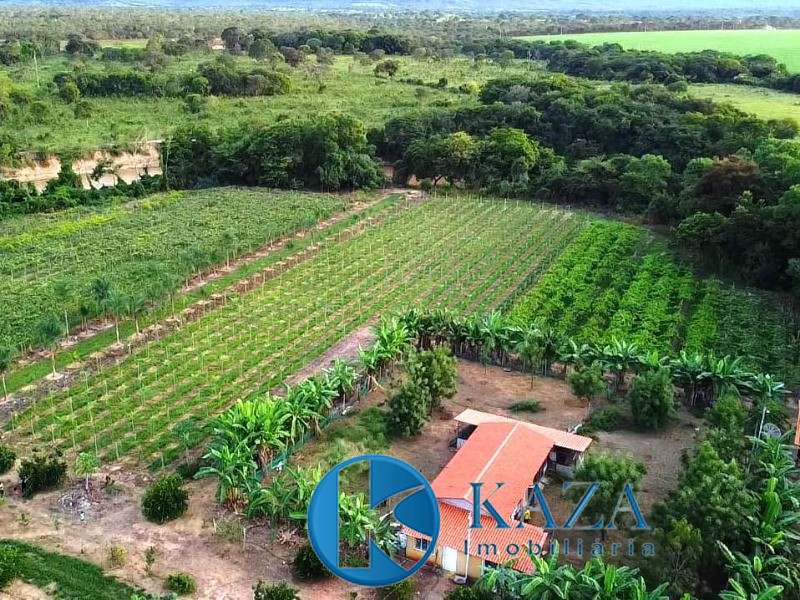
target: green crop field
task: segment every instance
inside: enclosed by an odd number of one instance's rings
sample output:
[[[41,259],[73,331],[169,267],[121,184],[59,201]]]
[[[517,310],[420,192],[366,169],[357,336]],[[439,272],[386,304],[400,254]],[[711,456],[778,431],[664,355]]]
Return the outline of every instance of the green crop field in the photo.
[[[27,346],[34,340],[37,323],[45,315],[52,314],[74,325],[96,312],[88,289],[96,278],[106,279],[115,294],[156,300],[175,289],[185,278],[202,269],[268,243],[290,232],[307,227],[346,207],[347,201],[341,197],[320,194],[278,193],[255,189],[217,189],[200,192],[175,192],[153,196],[145,200],[96,208],[80,208],[65,212],[17,217],[0,222],[0,302],[4,307],[0,320],[0,337],[8,343]]]
[[[465,313],[485,313],[509,300],[518,288],[536,279],[581,231],[586,219],[580,214],[534,207],[528,203],[439,198],[385,217],[383,223],[343,242],[331,241],[320,253],[249,292],[230,297],[226,306],[212,311],[162,339],[140,348],[122,362],[83,377],[67,391],[57,391],[14,418],[8,426],[19,435],[67,449],[95,449],[105,462],[128,456],[156,467],[171,462],[184,451],[184,442],[172,430],[208,425],[208,417],[239,399],[263,395],[346,335],[377,316],[408,306],[445,307]]]
[[[536,287],[518,299],[508,312],[513,323],[524,324],[539,320],[584,342],[606,344],[616,339],[636,344],[642,351],[673,355],[682,349],[693,352],[747,357],[751,367],[775,374],[787,382],[800,383],[800,358],[796,340],[800,327],[796,315],[769,296],[730,287],[713,280],[701,281],[673,260],[640,228],[615,222],[594,222],[541,279]]]
[[[523,39],[552,40],[572,39],[585,44],[594,45],[606,43],[618,43],[627,48],[646,50],[653,50],[672,53],[712,49],[729,52],[740,55],[755,54],[769,54],[785,64],[790,71],[800,71],[800,31],[791,29],[781,30],[713,30],[597,33],[568,35],[540,36],[532,36]]]

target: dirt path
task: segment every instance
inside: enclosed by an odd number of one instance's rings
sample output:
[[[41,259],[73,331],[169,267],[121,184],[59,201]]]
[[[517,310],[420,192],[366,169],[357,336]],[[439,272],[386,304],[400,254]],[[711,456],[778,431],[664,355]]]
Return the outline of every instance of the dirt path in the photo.
[[[324,369],[329,367],[336,358],[347,360],[353,360],[357,358],[359,349],[366,349],[372,346],[376,338],[371,329],[371,325],[366,325],[357,329],[345,338],[331,347],[319,357],[309,363],[292,376],[286,379],[286,383],[293,385]]]

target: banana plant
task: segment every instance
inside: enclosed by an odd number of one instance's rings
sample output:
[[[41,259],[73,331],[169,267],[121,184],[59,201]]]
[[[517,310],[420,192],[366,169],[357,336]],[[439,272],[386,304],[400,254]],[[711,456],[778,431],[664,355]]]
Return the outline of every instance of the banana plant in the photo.
[[[325,378],[331,388],[336,389],[337,395],[337,399],[342,402],[343,407],[356,389],[359,375],[354,366],[349,361],[336,357],[333,362],[332,367],[324,370]]]
[[[253,457],[251,449],[243,442],[234,446],[212,446],[208,453],[202,458],[211,464],[201,468],[195,475],[195,479],[211,477],[217,477],[218,485],[216,497],[218,502],[224,503],[232,509],[244,501],[244,491],[248,480],[252,478],[258,467]]]

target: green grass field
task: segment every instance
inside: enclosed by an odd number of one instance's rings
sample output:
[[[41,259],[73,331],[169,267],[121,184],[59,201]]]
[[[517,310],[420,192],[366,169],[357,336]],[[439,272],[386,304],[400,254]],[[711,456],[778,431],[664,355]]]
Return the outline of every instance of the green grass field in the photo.
[[[718,30],[684,31],[630,32],[580,34],[559,36],[531,36],[523,39],[554,40],[573,39],[582,43],[593,45],[605,43],[618,43],[625,47],[643,50],[654,50],[672,53],[710,49],[730,52],[741,55],[754,54],[769,54],[785,64],[790,71],[800,71],[800,30]]]
[[[355,116],[370,126],[379,125],[388,119],[426,106],[445,105],[473,105],[478,102],[476,96],[457,92],[459,84],[471,82],[480,84],[494,77],[528,70],[531,66],[521,61],[505,70],[494,64],[486,64],[476,71],[471,60],[460,57],[440,62],[421,61],[408,57],[396,57],[402,66],[394,80],[375,77],[373,64],[363,65],[349,57],[337,57],[334,64],[317,77],[306,67],[288,70],[292,80],[292,90],[289,94],[267,97],[227,98],[210,98],[208,108],[199,115],[189,114],[179,98],[91,98],[91,118],[75,118],[72,106],[50,96],[39,108],[44,114],[29,110],[17,111],[11,118],[0,120],[0,138],[6,136],[19,146],[33,152],[56,153],[75,151],[84,154],[110,144],[131,149],[141,142],[166,137],[179,123],[198,122],[215,128],[242,122],[261,121],[273,122],[277,118],[341,111]],[[55,74],[71,70],[73,62],[65,56],[44,61],[40,68],[40,81],[49,82]],[[211,54],[189,56],[166,66],[165,72],[186,72],[201,62],[214,60]],[[35,72],[31,66],[25,65],[11,70],[0,68],[35,93]],[[401,81],[405,79],[419,79],[428,84],[435,84],[442,78],[447,79],[447,89],[424,87]],[[244,65],[257,66],[254,61],[245,57],[236,59]]]
[[[700,98],[707,98],[717,102],[732,104],[735,107],[764,119],[775,119],[790,118],[800,122],[800,95],[767,89],[730,84],[704,84],[702,85],[690,85],[689,92],[692,96]]]

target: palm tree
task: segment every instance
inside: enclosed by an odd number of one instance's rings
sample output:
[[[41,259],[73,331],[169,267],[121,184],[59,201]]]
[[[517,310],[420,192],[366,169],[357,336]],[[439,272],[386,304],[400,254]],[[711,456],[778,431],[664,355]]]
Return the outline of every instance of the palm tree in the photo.
[[[688,354],[682,350],[677,359],[673,359],[670,363],[670,367],[674,384],[683,390],[685,400],[693,407],[696,403],[698,394],[702,392],[701,388],[705,371],[705,358],[699,354]]]
[[[291,387],[287,385],[285,398],[281,405],[286,417],[286,439],[290,445],[296,444],[310,428],[313,419],[319,419],[320,415],[306,402],[306,398],[301,394],[294,391]]]
[[[589,365],[591,359],[590,346],[587,344],[578,345],[573,339],[568,339],[559,351],[558,356],[559,360],[564,364],[564,374],[566,374],[567,369],[570,365],[577,369],[581,369]]]
[[[6,375],[12,364],[13,359],[16,353],[15,348],[9,345],[0,345],[0,382],[2,382],[3,396],[4,401],[8,399],[8,395],[6,383]]]
[[[493,311],[482,320],[480,324],[481,340],[480,339],[481,356],[484,361],[484,367],[490,362],[499,358],[500,364],[505,364],[507,355],[508,330],[502,315],[499,311]]]
[[[90,295],[101,311],[105,309],[105,304],[111,296],[112,289],[110,282],[106,279],[101,277],[93,280],[90,286]]]
[[[375,511],[370,508],[363,492],[354,496],[349,496],[342,492],[339,499],[339,507],[340,525],[339,530],[340,540],[352,549],[368,542],[371,531],[374,527]]]
[[[604,370],[611,372],[614,376],[614,391],[618,392],[622,385],[625,375],[629,369],[640,362],[638,346],[633,344],[613,338],[611,344],[604,347],[600,361],[603,366]]]
[[[38,323],[35,330],[34,335],[35,342],[40,346],[49,348],[51,352],[52,370],[53,374],[56,375],[56,354],[58,341],[64,333],[63,326],[59,318],[53,315],[49,315],[42,318]]]
[[[127,302],[125,308],[125,312],[134,319],[135,329],[137,336],[140,334],[140,329],[139,322],[142,315],[146,312],[147,306],[147,299],[142,295],[135,295],[127,298]]]
[[[116,342],[119,346],[121,342],[119,323],[122,316],[129,313],[130,309],[130,299],[131,298],[114,293],[112,293],[106,301],[105,304],[107,310],[111,313],[114,323],[116,338]]]
[[[564,341],[564,336],[552,327],[545,327],[540,329],[541,357],[543,361],[543,375],[547,376],[550,369],[550,365],[559,357],[559,350],[562,346]]]

